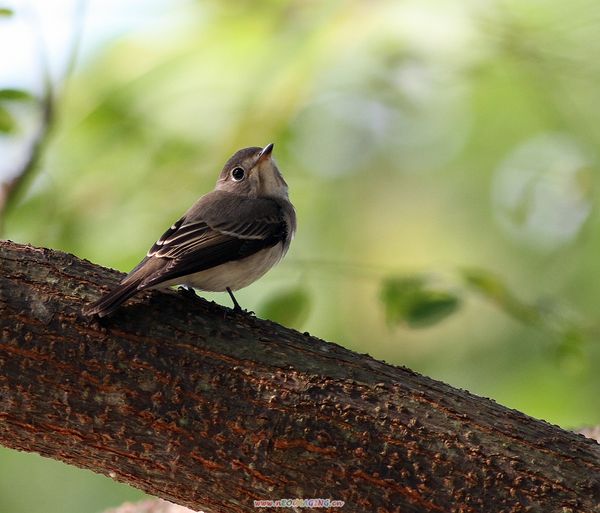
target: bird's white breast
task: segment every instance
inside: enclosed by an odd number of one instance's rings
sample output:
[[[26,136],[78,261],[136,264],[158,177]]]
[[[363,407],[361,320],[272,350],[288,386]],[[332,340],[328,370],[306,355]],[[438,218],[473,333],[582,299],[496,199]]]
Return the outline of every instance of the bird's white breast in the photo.
[[[229,288],[234,291],[246,287],[261,277],[270,269],[281,260],[287,250],[282,242],[272,247],[264,249],[248,257],[230,262],[193,274],[175,279],[161,284],[161,288],[172,285],[184,285],[206,291],[221,292]]]

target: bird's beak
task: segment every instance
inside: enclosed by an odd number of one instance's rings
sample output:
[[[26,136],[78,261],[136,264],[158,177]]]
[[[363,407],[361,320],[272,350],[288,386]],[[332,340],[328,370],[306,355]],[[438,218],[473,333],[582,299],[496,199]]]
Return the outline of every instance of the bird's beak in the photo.
[[[257,162],[258,163],[262,162],[268,159],[270,159],[271,155],[274,145],[275,144],[271,143],[269,144],[263,148],[259,155]]]

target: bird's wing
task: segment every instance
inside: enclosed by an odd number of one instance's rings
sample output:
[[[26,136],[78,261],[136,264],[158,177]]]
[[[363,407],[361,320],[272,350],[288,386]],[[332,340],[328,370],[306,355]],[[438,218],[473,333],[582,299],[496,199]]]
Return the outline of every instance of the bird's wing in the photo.
[[[265,248],[271,247],[286,239],[288,228],[281,210],[276,202],[263,199],[257,200],[228,198],[224,197],[211,200],[208,208],[193,208],[183,217],[170,227],[149,251],[147,256],[131,274],[141,275],[146,270],[150,271],[140,284],[140,288],[152,287],[162,282],[202,271],[227,262],[247,257]]]

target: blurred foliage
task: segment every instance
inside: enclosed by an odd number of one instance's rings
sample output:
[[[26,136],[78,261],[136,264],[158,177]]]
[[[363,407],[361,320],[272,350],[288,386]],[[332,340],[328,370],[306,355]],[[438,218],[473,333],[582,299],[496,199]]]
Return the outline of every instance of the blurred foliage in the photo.
[[[13,133],[16,129],[16,122],[13,117],[10,113],[5,107],[0,104],[0,133],[8,134]]]
[[[14,89],[8,88],[6,89],[0,89],[0,101],[23,101],[32,99],[32,95],[26,91],[19,89]]]
[[[19,126],[18,122],[11,110],[11,106],[14,107],[15,103],[26,102],[32,101],[34,98],[32,94],[22,89],[7,88],[3,89],[0,89],[0,134],[13,134],[18,130]]]
[[[460,305],[460,300],[456,294],[438,287],[428,285],[424,276],[416,275],[404,278],[389,278],[384,281],[380,297],[385,306],[387,319],[391,324],[403,322],[408,326],[415,328],[431,326],[456,312]]]
[[[471,268],[462,270],[462,276],[467,286],[477,292],[504,311],[508,315],[525,324],[544,331],[548,337],[550,342],[556,341],[556,357],[566,357],[574,354],[581,350],[580,346],[586,339],[593,340],[595,335],[588,331],[588,327],[563,305],[555,301],[542,301],[536,304],[530,304],[516,297],[503,282],[500,278],[489,271],[481,269]]]
[[[127,501],[135,501],[145,496],[143,493],[126,485],[117,483],[106,477],[30,453],[22,453],[0,448],[0,510],[4,513],[37,512],[42,513],[98,513],[112,506]]]
[[[298,233],[285,260],[260,281],[235,295],[245,308],[393,363],[402,365],[566,427],[600,423],[598,320],[600,232],[599,199],[600,103],[597,99],[600,76],[600,4],[589,0],[560,1],[514,0],[485,2],[449,0],[360,2],[273,0],[261,3],[203,1],[155,2],[163,11],[137,7],[138,27],[118,36],[112,34],[84,50],[79,66],[59,93],[58,118],[35,180],[7,215],[4,236],[14,240],[62,249],[99,263],[129,271],[155,239],[199,196],[212,188],[223,162],[238,148],[272,142],[298,213]],[[23,134],[36,132],[28,101],[0,97],[0,178],[10,177],[28,146]],[[13,16],[0,20],[0,30],[23,17],[17,6]],[[84,28],[84,44],[98,14],[91,12]],[[23,89],[22,83],[5,81],[3,90]],[[230,305],[227,296],[206,293],[208,298]],[[103,23],[119,23],[117,13]]]
[[[301,287],[296,287],[271,294],[271,296],[260,306],[259,315],[264,318],[277,322],[289,327],[301,327],[308,317],[310,310],[310,299],[306,290]]]
[[[16,101],[21,101],[30,99],[31,95],[25,91],[17,89],[0,89],[0,133],[5,134],[13,134],[17,129],[17,122],[10,110],[10,103]]]

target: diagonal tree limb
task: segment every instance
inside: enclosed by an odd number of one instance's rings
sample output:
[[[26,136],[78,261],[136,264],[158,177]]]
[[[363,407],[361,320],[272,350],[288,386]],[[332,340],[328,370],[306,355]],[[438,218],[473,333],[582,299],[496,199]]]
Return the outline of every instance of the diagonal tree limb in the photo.
[[[128,303],[112,317],[100,322],[80,316],[80,308],[118,280],[121,274],[55,251],[0,241],[0,444],[23,450],[33,451],[99,472],[176,503],[207,512],[257,512],[252,500],[288,498],[327,498],[345,501],[343,512],[600,512],[600,444],[436,381],[266,321],[240,315],[205,301],[159,293],[146,293]]]

